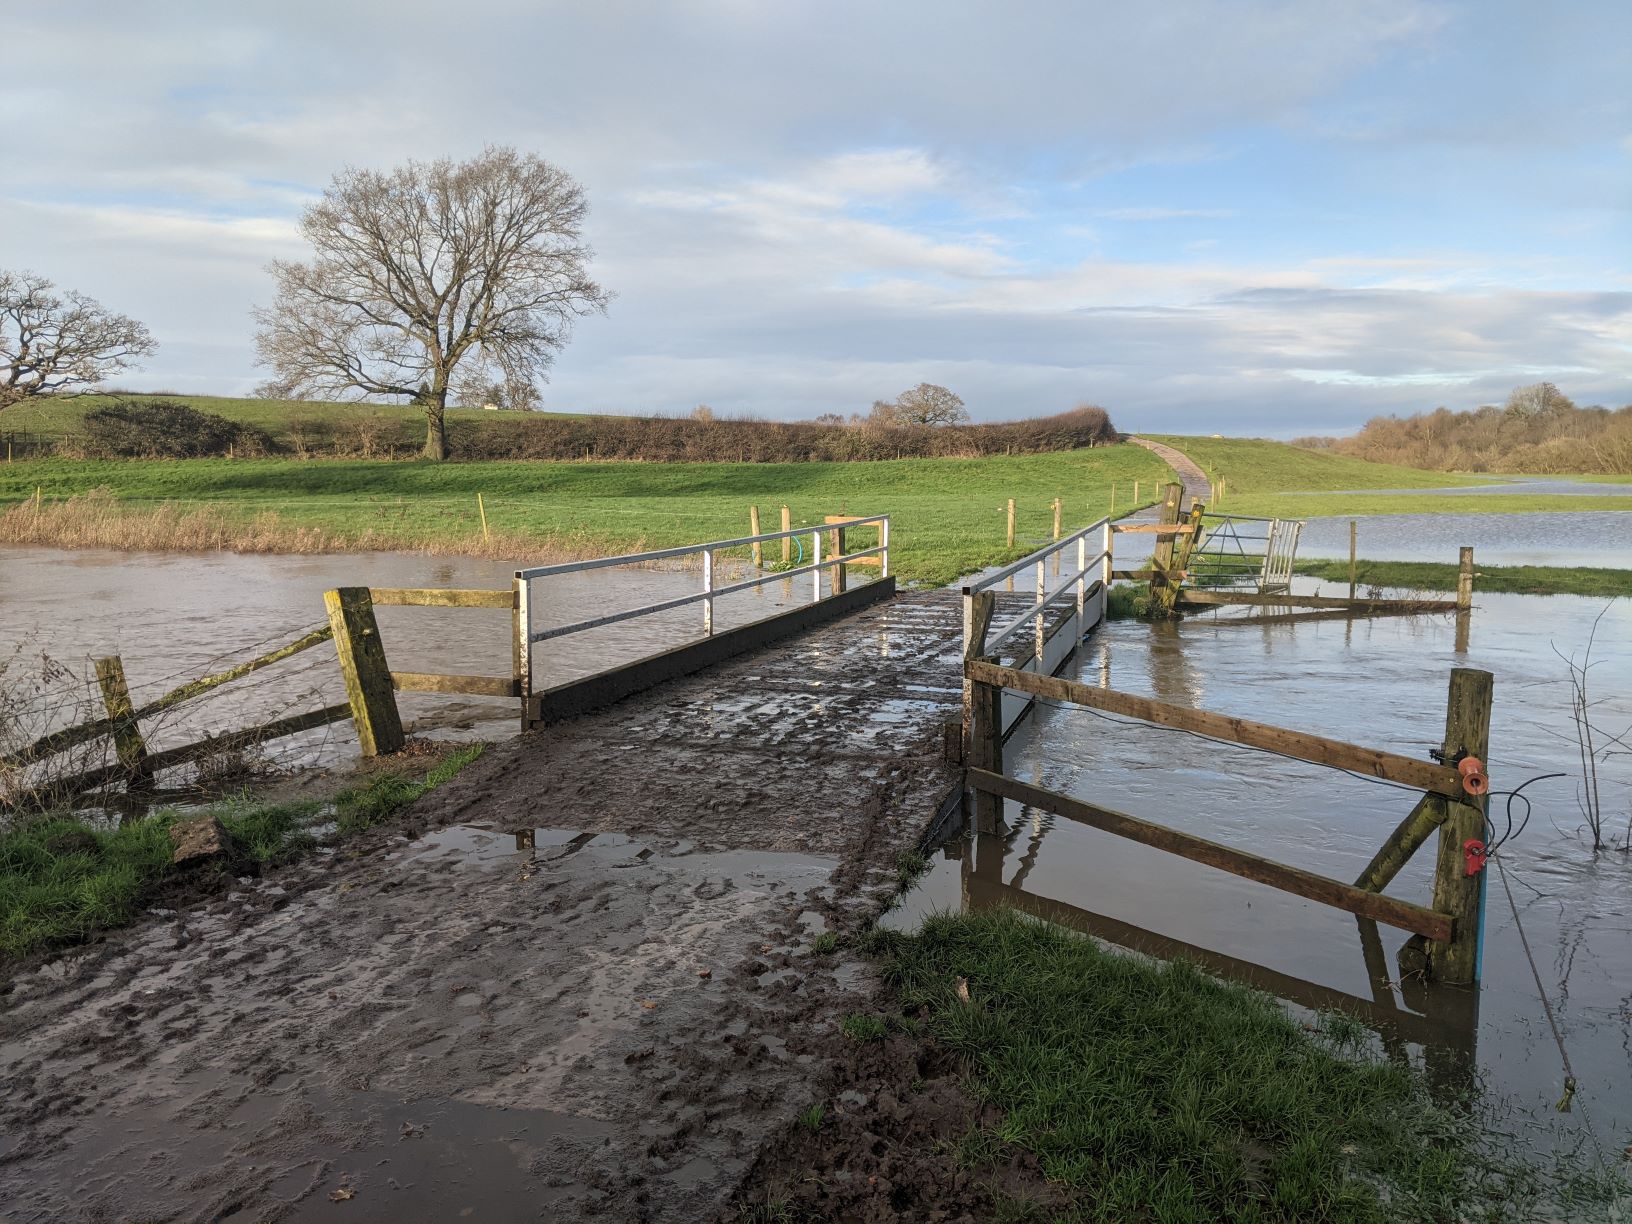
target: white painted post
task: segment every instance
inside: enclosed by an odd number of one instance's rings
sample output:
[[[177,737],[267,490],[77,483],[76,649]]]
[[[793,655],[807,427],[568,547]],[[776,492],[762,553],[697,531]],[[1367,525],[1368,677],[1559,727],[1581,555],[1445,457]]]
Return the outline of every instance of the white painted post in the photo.
[[[812,538],[813,578],[813,597],[815,601],[820,601],[822,597],[821,544],[821,531],[812,531]]]
[[[705,636],[711,636],[713,632],[714,611],[712,594],[713,586],[713,550],[705,547],[702,551],[704,560],[703,581],[704,599],[702,600],[704,629]]]
[[[889,555],[890,539],[890,521],[888,516],[884,516],[880,521],[881,569],[881,577],[886,578],[890,575]]]
[[[1036,599],[1037,609],[1035,619],[1035,650],[1038,666],[1039,674],[1045,674],[1042,665],[1045,640],[1045,632],[1046,614],[1043,609],[1046,597],[1046,560],[1039,560],[1036,565]]]
[[[1079,629],[1085,632],[1088,627],[1085,622],[1087,547],[1085,532],[1077,535],[1077,592],[1076,599]]]
[[[516,607],[513,628],[514,638],[513,647],[514,665],[521,703],[521,725],[524,732],[531,726],[532,681],[530,601],[530,580],[523,578],[518,570],[513,580]]]

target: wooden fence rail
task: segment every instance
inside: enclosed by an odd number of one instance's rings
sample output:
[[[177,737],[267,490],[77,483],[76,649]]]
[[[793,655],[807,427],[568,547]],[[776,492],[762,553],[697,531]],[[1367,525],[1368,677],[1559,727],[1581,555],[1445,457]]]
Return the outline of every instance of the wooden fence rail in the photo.
[[[966,778],[973,795],[973,816],[979,833],[995,833],[1001,825],[1001,801],[1011,800],[1406,931],[1427,944],[1427,963],[1440,980],[1464,984],[1478,981],[1483,895],[1479,874],[1485,822],[1484,796],[1469,791],[1456,763],[1469,756],[1484,760],[1488,742],[1492,689],[1490,673],[1462,668],[1452,669],[1444,744],[1434,763],[1310,734],[1006,667],[965,652],[969,733]],[[1001,728],[997,714],[1003,689],[1011,689],[1371,777],[1427,792],[1354,885],[1326,877],[1007,776],[1004,770]],[[1440,838],[1432,908],[1381,895],[1381,888],[1436,830]]]

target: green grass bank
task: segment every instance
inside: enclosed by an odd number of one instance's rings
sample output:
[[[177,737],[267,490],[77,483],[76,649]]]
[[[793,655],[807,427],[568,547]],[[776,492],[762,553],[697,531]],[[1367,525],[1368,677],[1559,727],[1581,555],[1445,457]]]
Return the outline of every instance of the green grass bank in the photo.
[[[1632,596],[1632,570],[1596,567],[1477,566],[1474,592],[1536,595],[1564,594],[1608,598]],[[1444,563],[1359,561],[1355,570],[1361,591],[1374,587],[1410,590],[1455,591],[1458,580],[1458,566]],[[1297,563],[1295,572],[1348,586],[1350,568],[1345,560],[1310,560]]]
[[[169,809],[111,827],[57,814],[17,817],[0,835],[0,962],[83,941],[99,932],[129,923],[181,874],[171,861],[174,847],[168,830],[176,820],[206,812],[217,817],[246,859],[262,867],[296,858],[319,844],[314,830],[332,824],[334,838],[343,838],[373,827],[458,772],[482,753],[481,744],[449,754],[420,777],[393,770],[380,772],[327,802],[315,800],[274,804],[235,800],[188,811]]]
[[[867,1042],[899,1027],[949,1052],[966,1068],[964,1084],[982,1111],[951,1157],[960,1168],[1001,1173],[1022,1157],[1034,1160],[1047,1186],[1042,1199],[1010,1196],[1000,1218],[1019,1221],[1477,1221],[1602,1218],[1629,1193],[1624,1170],[1567,1158],[1548,1165],[1481,1127],[1461,1104],[1434,1101],[1419,1070],[1372,1052],[1368,1030],[1350,1018],[1329,1015],[1311,1032],[1268,995],[1210,978],[1186,963],[1161,963],[1106,950],[1089,938],[1000,910],[930,918],[915,936],[874,931],[870,942],[899,998],[902,1013],[847,1020],[850,1039]],[[793,1189],[780,1218],[801,1220],[801,1189]]]

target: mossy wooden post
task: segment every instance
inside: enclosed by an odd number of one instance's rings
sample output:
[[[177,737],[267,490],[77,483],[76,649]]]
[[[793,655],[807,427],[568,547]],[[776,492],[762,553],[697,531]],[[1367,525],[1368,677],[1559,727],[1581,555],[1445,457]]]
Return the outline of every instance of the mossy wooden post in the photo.
[[[1001,686],[966,680],[969,738],[964,757],[969,766],[998,774],[1003,772],[1002,691]],[[995,593],[982,590],[966,598],[965,663],[983,658],[986,639],[995,608]],[[973,794],[973,822],[976,833],[996,833],[1001,827],[1002,798],[977,789]]]
[[[1182,575],[1188,572],[1191,557],[1200,540],[1202,529],[1202,519],[1205,512],[1205,504],[1199,501],[1193,501],[1187,520],[1188,533],[1180,538],[1177,543],[1174,570],[1180,576],[1170,585],[1175,597],[1183,580]]]
[[[1485,842],[1486,797],[1467,795],[1460,801],[1447,804],[1448,813],[1441,827],[1432,908],[1452,917],[1455,925],[1449,942],[1429,944],[1429,964],[1435,979],[1452,984],[1472,984],[1478,981],[1484,887],[1483,871],[1471,876],[1466,871],[1465,841],[1474,839]],[[1486,671],[1455,667],[1451,674],[1444,750],[1448,755],[1460,753],[1487,760],[1494,676]]]
[[[95,660],[95,672],[107,715],[112,724],[110,734],[115,746],[117,760],[125,772],[127,789],[138,790],[151,786],[151,772],[148,766],[146,747],[138,725],[120,656],[112,656]]]
[[[781,532],[791,532],[791,512],[789,506],[785,504],[780,507]],[[781,542],[782,560],[784,565],[790,563],[791,558],[792,538],[785,535]]]
[[[1006,536],[1006,545],[1011,549],[1015,546],[1016,536],[1016,508],[1015,499],[1011,498],[1007,501]]]
[[[405,740],[381,637],[375,618],[369,587],[352,587],[325,591],[325,603],[362,753],[368,757],[397,752],[403,747]]]
[[[759,509],[757,505],[750,505],[750,535],[755,536],[761,535],[761,526]],[[751,546],[753,565],[757,568],[762,568],[763,564],[762,542],[755,541]]]
[[[1153,607],[1164,613],[1171,612],[1177,594],[1177,582],[1170,581],[1169,573],[1174,567],[1175,535],[1162,533],[1156,537],[1152,558],[1150,588]],[[1178,525],[1183,493],[1182,485],[1170,482],[1165,488],[1159,520],[1162,525]]]

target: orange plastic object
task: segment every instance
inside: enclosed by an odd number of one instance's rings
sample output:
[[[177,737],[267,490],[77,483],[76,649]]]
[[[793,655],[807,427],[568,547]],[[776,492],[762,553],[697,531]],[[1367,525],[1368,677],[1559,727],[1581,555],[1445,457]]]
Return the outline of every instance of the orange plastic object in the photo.
[[[1485,866],[1488,857],[1485,843],[1477,839],[1469,839],[1464,842],[1463,849],[1465,857],[1465,875],[1469,877],[1477,875]]]
[[[1483,762],[1476,758],[1469,756],[1462,758],[1457,765],[1465,792],[1475,796],[1489,793],[1489,783]]]

